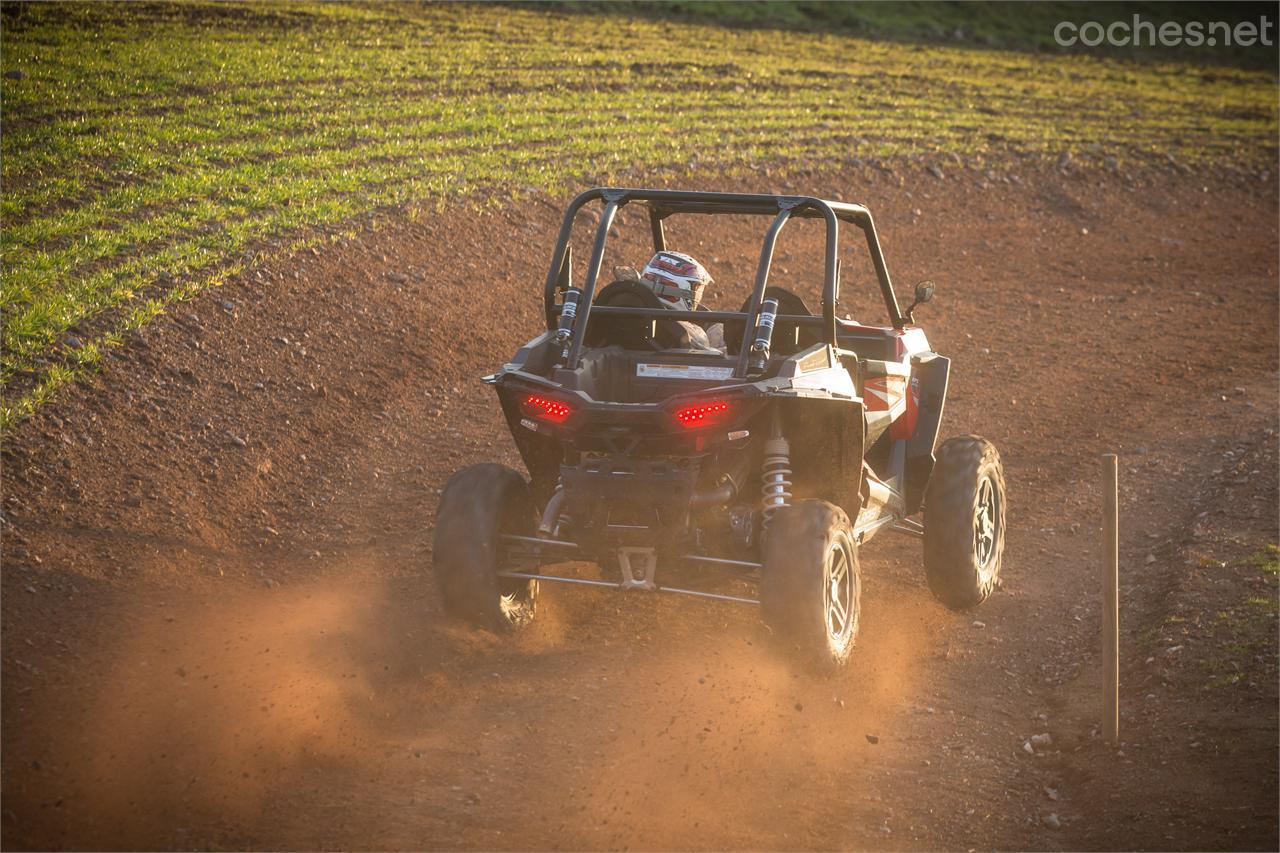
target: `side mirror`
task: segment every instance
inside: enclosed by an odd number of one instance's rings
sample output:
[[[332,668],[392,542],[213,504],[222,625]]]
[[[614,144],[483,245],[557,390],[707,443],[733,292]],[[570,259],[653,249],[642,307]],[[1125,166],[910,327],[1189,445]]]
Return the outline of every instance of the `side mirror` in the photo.
[[[935,285],[933,281],[927,280],[919,283],[915,286],[913,303],[908,307],[904,313],[904,317],[910,322],[914,322],[913,312],[916,307],[931,301],[934,295]]]

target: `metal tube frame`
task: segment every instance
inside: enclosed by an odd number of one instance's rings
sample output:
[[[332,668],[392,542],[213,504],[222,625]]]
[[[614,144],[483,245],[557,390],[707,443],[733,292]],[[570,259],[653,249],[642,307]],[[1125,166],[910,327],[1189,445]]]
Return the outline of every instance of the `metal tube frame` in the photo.
[[[594,298],[608,233],[618,209],[633,201],[649,204],[649,221],[656,252],[666,248],[663,220],[676,213],[774,215],[774,220],[765,237],[748,312],[735,312],[698,312],[697,317],[675,317],[679,313],[663,309],[622,309],[639,316],[668,319],[743,319],[747,336],[755,330],[778,232],[791,216],[825,219],[826,229],[825,263],[821,321],[827,345],[837,346],[837,309],[839,294],[838,222],[842,220],[862,229],[885,304],[895,329],[904,327],[908,321],[899,307],[870,212],[862,205],[798,196],[612,188],[599,187],[582,192],[568,205],[560,228],[544,290],[544,308],[548,330],[556,329],[558,317],[556,284],[577,212],[587,203],[601,199],[605,206],[597,227],[567,366],[570,370],[577,366]],[[744,377],[747,343],[744,339],[735,376]],[[605,309],[601,312],[618,313],[619,309]]]
[[[615,582],[509,570],[498,573],[500,577],[541,580],[615,589],[619,589],[621,585]],[[500,539],[507,544],[529,545],[552,550],[579,551],[581,546],[571,541],[514,534],[501,534]],[[676,559],[706,564],[712,567],[742,571],[758,571],[762,569],[761,563],[689,554]],[[737,596],[658,585],[656,591],[751,604],[759,604],[758,600]],[[530,554],[536,560],[540,555]],[[564,557],[573,558],[569,553]]]
[[[743,337],[739,347],[738,361],[734,371],[734,378],[743,378],[747,376],[750,344],[755,334],[759,315],[771,267],[771,263],[778,235],[789,219],[794,205],[783,207],[778,213],[766,233],[761,250],[756,279],[750,299],[747,312],[748,321],[744,325]],[[829,222],[828,233],[828,246],[832,241],[831,229],[833,225]],[[832,317],[833,329],[830,338],[834,342],[834,315]],[[824,296],[824,326],[827,301]]]
[[[538,574],[515,571],[503,571],[497,573],[499,577],[556,582],[614,589],[620,589],[620,584],[597,580]],[[759,605],[759,600],[745,597],[658,585],[654,591],[746,604]]]
[[[893,531],[910,537],[919,538],[923,538],[924,534],[924,528],[921,523],[909,518],[903,518],[894,522],[891,528]]]
[[[525,544],[541,548],[576,550],[581,550],[581,546],[573,541],[515,534],[501,534],[500,538],[503,542],[511,544]],[[750,570],[760,570],[763,566],[757,562],[690,554],[678,556],[678,559]]]

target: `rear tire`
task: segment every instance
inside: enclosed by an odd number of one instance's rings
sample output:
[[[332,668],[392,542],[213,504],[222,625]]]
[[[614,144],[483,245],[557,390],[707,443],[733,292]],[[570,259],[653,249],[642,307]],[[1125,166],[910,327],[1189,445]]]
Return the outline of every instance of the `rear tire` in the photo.
[[[504,550],[498,537],[501,533],[531,535],[537,519],[527,484],[517,472],[498,464],[478,464],[458,471],[447,483],[437,512],[433,554],[435,576],[446,612],[492,630],[507,631],[526,625],[534,616],[538,587],[536,581],[498,577],[500,556]]]
[[[761,585],[761,601],[764,620],[780,639],[807,661],[824,668],[834,668],[848,662],[858,631],[861,586],[856,544],[847,514],[834,504],[819,500],[803,500],[775,512],[765,536]]]
[[[970,435],[948,439],[938,450],[924,499],[924,563],[930,589],[940,602],[953,610],[976,606],[986,600],[999,582],[1005,531],[1005,487],[1000,456],[994,445],[981,437]]]

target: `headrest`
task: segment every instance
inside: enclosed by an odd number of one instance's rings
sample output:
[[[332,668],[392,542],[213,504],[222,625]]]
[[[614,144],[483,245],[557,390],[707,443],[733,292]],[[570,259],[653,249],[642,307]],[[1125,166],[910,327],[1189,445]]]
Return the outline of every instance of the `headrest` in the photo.
[[[615,345],[631,350],[686,348],[690,346],[689,336],[679,322],[672,320],[658,320],[656,347],[650,333],[652,320],[644,318],[596,316],[592,314],[584,341],[585,345],[592,348]],[[594,306],[645,308],[666,310],[664,302],[644,283],[635,280],[619,279],[600,289],[594,300]]]
[[[800,326],[797,334],[797,324],[780,322],[775,325],[773,336],[773,354],[789,355],[822,341],[821,332],[817,327]],[[768,286],[765,291],[763,299],[777,299],[779,304],[778,313],[784,315],[814,316],[800,296],[782,287]],[[744,324],[740,321],[726,321],[724,330],[726,347],[732,355],[739,351],[744,332]],[[739,311],[746,313],[751,305],[749,296]]]

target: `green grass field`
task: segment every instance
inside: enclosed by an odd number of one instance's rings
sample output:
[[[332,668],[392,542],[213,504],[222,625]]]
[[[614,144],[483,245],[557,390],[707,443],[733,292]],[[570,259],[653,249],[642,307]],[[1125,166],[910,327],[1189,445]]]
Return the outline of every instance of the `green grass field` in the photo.
[[[1117,21],[1130,22],[1136,13],[1149,23],[1223,21],[1232,25],[1246,21],[1257,24],[1263,15],[1276,22],[1275,4],[1262,2],[1189,2],[1185,0],[1127,0],[1123,3],[1082,0],[1037,0],[1033,2],[1002,0],[839,0],[625,0],[559,0],[551,5],[580,11],[629,14],[742,27],[766,27],[842,33],[849,35],[909,41],[939,42],[1062,53],[1098,53],[1142,61],[1212,61],[1260,69],[1274,69],[1277,58],[1276,46],[1216,44],[1212,46],[1123,46],[1063,49],[1052,36],[1057,23],[1096,21],[1106,25]],[[536,8],[543,0],[523,4]]]
[[[773,175],[866,157],[893,160],[952,153],[997,167],[1015,154],[1055,158],[1064,150],[1136,165],[1172,155],[1187,163],[1263,167],[1274,160],[1277,121],[1275,76],[1261,72],[870,41],[844,36],[752,29],[487,5],[56,5],[5,6],[0,147],[3,350],[3,431],[101,358],[104,350],[175,302],[219,283],[262,256],[307,243],[372,210],[442,205],[494,187],[525,192],[632,177],[659,169],[730,172],[767,167]]]

